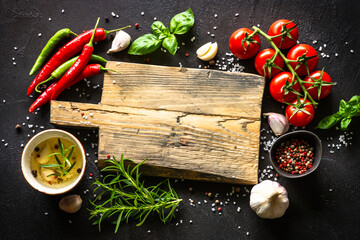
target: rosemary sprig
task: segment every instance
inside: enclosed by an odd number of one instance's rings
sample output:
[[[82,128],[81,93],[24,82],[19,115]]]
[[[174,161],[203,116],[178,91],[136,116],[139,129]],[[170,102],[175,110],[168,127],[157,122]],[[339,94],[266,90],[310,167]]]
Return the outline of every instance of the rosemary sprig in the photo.
[[[181,201],[173,188],[171,187],[168,179],[154,186],[146,187],[140,179],[139,167],[145,163],[146,159],[131,169],[129,165],[134,163],[131,159],[126,159],[122,156],[119,162],[115,158],[105,161],[111,164],[101,171],[112,172],[104,177],[103,182],[96,180],[93,184],[97,186],[94,190],[97,196],[91,203],[94,209],[90,211],[90,219],[96,218],[93,224],[98,226],[101,232],[101,223],[106,219],[113,218],[115,225],[115,233],[119,230],[120,223],[124,221],[128,223],[129,218],[135,218],[140,222],[135,226],[141,226],[150,214],[158,213],[161,221],[165,223],[170,220],[175,216],[174,211]],[[162,189],[162,185],[166,185],[168,191]]]
[[[58,142],[60,153],[56,152],[51,154],[46,157],[49,157],[54,156],[56,160],[57,164],[48,164],[40,165],[40,167],[49,168],[53,168],[53,170],[57,173],[48,175],[48,177],[54,175],[61,179],[65,176],[72,170],[76,163],[76,161],[75,160],[73,164],[71,164],[70,160],[73,153],[74,149],[77,145],[73,145],[66,149],[64,149],[64,146],[59,138],[58,137]],[[61,161],[58,156],[59,154],[61,158]],[[66,153],[70,152],[69,153],[69,154]]]

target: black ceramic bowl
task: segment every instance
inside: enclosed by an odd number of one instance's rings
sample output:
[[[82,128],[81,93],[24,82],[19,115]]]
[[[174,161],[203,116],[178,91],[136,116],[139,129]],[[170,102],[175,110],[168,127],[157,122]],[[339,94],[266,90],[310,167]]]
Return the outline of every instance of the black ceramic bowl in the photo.
[[[285,134],[277,139],[273,144],[270,150],[270,159],[271,163],[275,169],[281,176],[289,178],[296,178],[303,177],[310,174],[311,173],[316,170],[320,163],[322,155],[322,148],[321,141],[318,136],[313,133],[309,131],[301,130],[297,131],[296,131]],[[288,173],[279,168],[278,164],[275,159],[275,152],[277,148],[281,145],[281,143],[285,142],[292,139],[306,140],[313,147],[314,147],[315,158],[313,162],[312,167],[304,173],[300,174],[294,174]]]

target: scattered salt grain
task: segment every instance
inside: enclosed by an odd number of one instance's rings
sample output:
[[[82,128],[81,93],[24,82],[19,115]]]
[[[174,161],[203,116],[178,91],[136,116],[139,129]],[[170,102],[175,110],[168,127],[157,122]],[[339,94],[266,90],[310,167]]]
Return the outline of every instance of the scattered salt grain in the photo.
[[[40,33],[38,33],[38,37],[41,37],[43,35]]]
[[[61,13],[64,13],[65,11],[66,10],[62,9]]]
[[[214,17],[217,18],[219,16],[216,14],[214,14]]]
[[[47,19],[50,21],[53,19],[49,18]]]
[[[141,12],[141,15],[144,16],[144,12]]]
[[[354,50],[352,49],[351,48],[350,53],[354,53]]]
[[[238,17],[239,15],[239,13],[237,13],[236,12],[235,17]]]

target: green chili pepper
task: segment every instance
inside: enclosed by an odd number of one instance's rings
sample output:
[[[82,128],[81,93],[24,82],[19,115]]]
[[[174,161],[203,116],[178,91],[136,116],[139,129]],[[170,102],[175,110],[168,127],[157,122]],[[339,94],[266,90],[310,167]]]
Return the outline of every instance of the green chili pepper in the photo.
[[[35,89],[37,91],[35,92],[42,93],[40,92],[42,91],[38,90],[38,86],[43,84],[49,81],[56,79],[60,79],[68,70],[75,62],[79,56],[77,56],[67,61],[61,65],[55,70],[52,72],[50,77],[44,81],[38,84]],[[107,63],[107,60],[98,55],[92,54],[89,61],[99,63]]]
[[[30,76],[34,74],[42,65],[52,51],[55,47],[62,39],[72,36],[77,36],[77,34],[76,34],[69,29],[68,28],[64,28],[55,33],[49,40],[38,57],[29,74]]]

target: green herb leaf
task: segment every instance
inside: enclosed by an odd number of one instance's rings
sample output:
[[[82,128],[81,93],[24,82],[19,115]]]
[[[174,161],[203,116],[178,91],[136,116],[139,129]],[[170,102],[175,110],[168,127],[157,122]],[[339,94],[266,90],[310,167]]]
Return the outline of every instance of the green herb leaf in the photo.
[[[172,55],[175,55],[176,51],[177,51],[178,43],[176,38],[175,35],[171,34],[173,35],[171,35],[163,40],[162,46],[168,50]]]
[[[169,36],[170,36],[170,32],[168,28],[161,22],[159,21],[155,21],[151,26],[151,27],[153,34],[157,35],[159,39],[160,40],[161,40]]]
[[[158,48],[160,47],[162,41],[156,35],[152,34],[146,34],[136,39],[131,45],[128,51],[128,54],[135,55],[145,55],[153,52]]]
[[[161,221],[165,223],[174,217],[174,211],[181,201],[174,190],[170,185],[169,181],[162,182],[158,185],[147,187],[139,180],[139,168],[146,160],[138,164],[129,159],[124,159],[122,155],[120,161],[116,161],[115,157],[111,160],[105,160],[110,165],[101,170],[104,172],[112,172],[104,177],[103,181],[96,180],[94,184],[96,187],[94,192],[97,196],[94,200],[90,202],[94,209],[90,211],[90,219],[96,219],[93,223],[99,225],[99,232],[101,229],[101,223],[106,219],[116,219],[112,221],[115,225],[115,234],[118,230],[121,222],[127,223],[131,217],[139,220],[137,226],[141,226],[150,214],[154,213],[158,213]],[[168,187],[167,191],[161,187]],[[131,170],[130,165],[135,167]],[[114,218],[115,214],[118,216]]]
[[[340,119],[335,117],[334,115],[329,115],[331,116],[328,116],[321,120],[315,128],[320,129],[328,129],[332,127],[337,123],[338,123]]]
[[[316,128],[325,129],[331,128],[333,126],[337,123],[340,122],[340,127],[343,131],[347,130],[350,123],[351,123],[352,117],[355,117],[360,116],[360,95],[355,95],[347,102],[343,100],[340,101],[339,107],[339,111],[336,113],[332,115],[326,117],[319,122]]]
[[[59,137],[58,139],[58,143],[60,151],[60,154],[63,155],[64,155],[64,148],[62,143]]]
[[[352,119],[350,118],[345,118],[341,120],[340,126],[342,131],[346,131],[348,127],[348,126],[350,123]]]
[[[62,167],[62,165],[60,164],[43,164],[45,165],[40,165],[40,167],[48,168],[55,167]]]
[[[194,16],[192,11],[190,7],[189,9],[183,12],[176,15],[171,19],[170,24],[170,30],[173,34],[177,34],[179,35],[184,34],[189,31],[189,30],[194,24]]]

